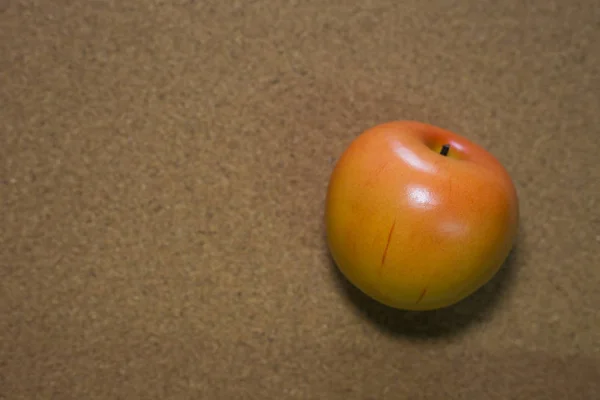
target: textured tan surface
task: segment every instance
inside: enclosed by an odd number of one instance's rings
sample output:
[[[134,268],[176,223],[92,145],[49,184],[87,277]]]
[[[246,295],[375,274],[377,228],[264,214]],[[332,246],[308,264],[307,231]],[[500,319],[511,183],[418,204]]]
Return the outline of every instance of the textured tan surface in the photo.
[[[555,1],[278,1],[1,1],[0,12],[0,204],[0,399],[490,399],[588,399],[600,397],[600,221],[599,217],[600,85],[600,9],[595,0]],[[520,240],[506,267],[488,286],[454,308],[435,313],[409,314],[392,311],[366,300],[342,280],[331,263],[324,243],[322,217],[325,189],[334,160],[357,134],[376,123],[405,118],[426,121],[461,133],[487,147],[506,165],[518,187],[522,212]]]

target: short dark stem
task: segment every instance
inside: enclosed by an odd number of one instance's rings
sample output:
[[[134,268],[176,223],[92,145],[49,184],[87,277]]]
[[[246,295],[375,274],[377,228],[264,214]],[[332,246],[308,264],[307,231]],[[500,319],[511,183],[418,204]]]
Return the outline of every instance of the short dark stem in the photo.
[[[448,156],[447,155],[450,149],[450,145],[448,144],[444,144],[442,148],[440,154],[444,156]]]

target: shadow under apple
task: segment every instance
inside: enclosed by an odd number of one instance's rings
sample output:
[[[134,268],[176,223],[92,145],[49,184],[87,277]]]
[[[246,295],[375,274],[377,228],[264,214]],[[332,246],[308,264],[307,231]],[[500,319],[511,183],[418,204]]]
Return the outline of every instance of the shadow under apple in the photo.
[[[328,251],[328,256],[332,273],[343,293],[358,310],[362,316],[383,331],[396,335],[408,336],[425,339],[458,334],[472,325],[486,320],[499,305],[511,284],[515,275],[515,271],[519,262],[520,249],[518,240],[503,265],[493,278],[485,285],[465,299],[449,307],[431,311],[407,311],[395,309],[382,304],[369,297],[348,281],[337,267]]]

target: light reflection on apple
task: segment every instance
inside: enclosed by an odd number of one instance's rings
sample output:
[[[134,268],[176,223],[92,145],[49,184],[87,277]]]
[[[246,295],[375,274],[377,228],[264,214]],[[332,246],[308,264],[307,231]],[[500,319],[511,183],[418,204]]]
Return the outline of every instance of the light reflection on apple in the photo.
[[[398,141],[394,141],[393,145],[393,149],[396,154],[403,160],[413,168],[420,171],[428,173],[435,173],[436,171],[435,166],[423,160],[423,157],[416,154],[411,150],[403,145]]]
[[[406,188],[407,193],[409,202],[412,207],[423,209],[432,209],[440,204],[439,199],[435,195],[429,188],[421,186],[415,185],[411,185]]]
[[[444,221],[439,224],[440,230],[446,234],[451,237],[460,237],[467,234],[469,230],[468,226],[463,223],[456,221]]]

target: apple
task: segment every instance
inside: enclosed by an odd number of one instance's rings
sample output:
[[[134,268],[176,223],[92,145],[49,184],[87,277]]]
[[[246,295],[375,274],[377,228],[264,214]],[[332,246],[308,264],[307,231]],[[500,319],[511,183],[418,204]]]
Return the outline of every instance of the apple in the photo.
[[[407,310],[433,310],[453,305],[475,292],[495,275],[509,254],[517,234],[519,213],[517,193],[507,170],[490,152],[464,137],[446,129],[416,121],[392,121],[375,126],[358,135],[343,153],[332,171],[327,191],[325,213],[327,244],[335,264],[350,282],[368,296],[390,307]]]

